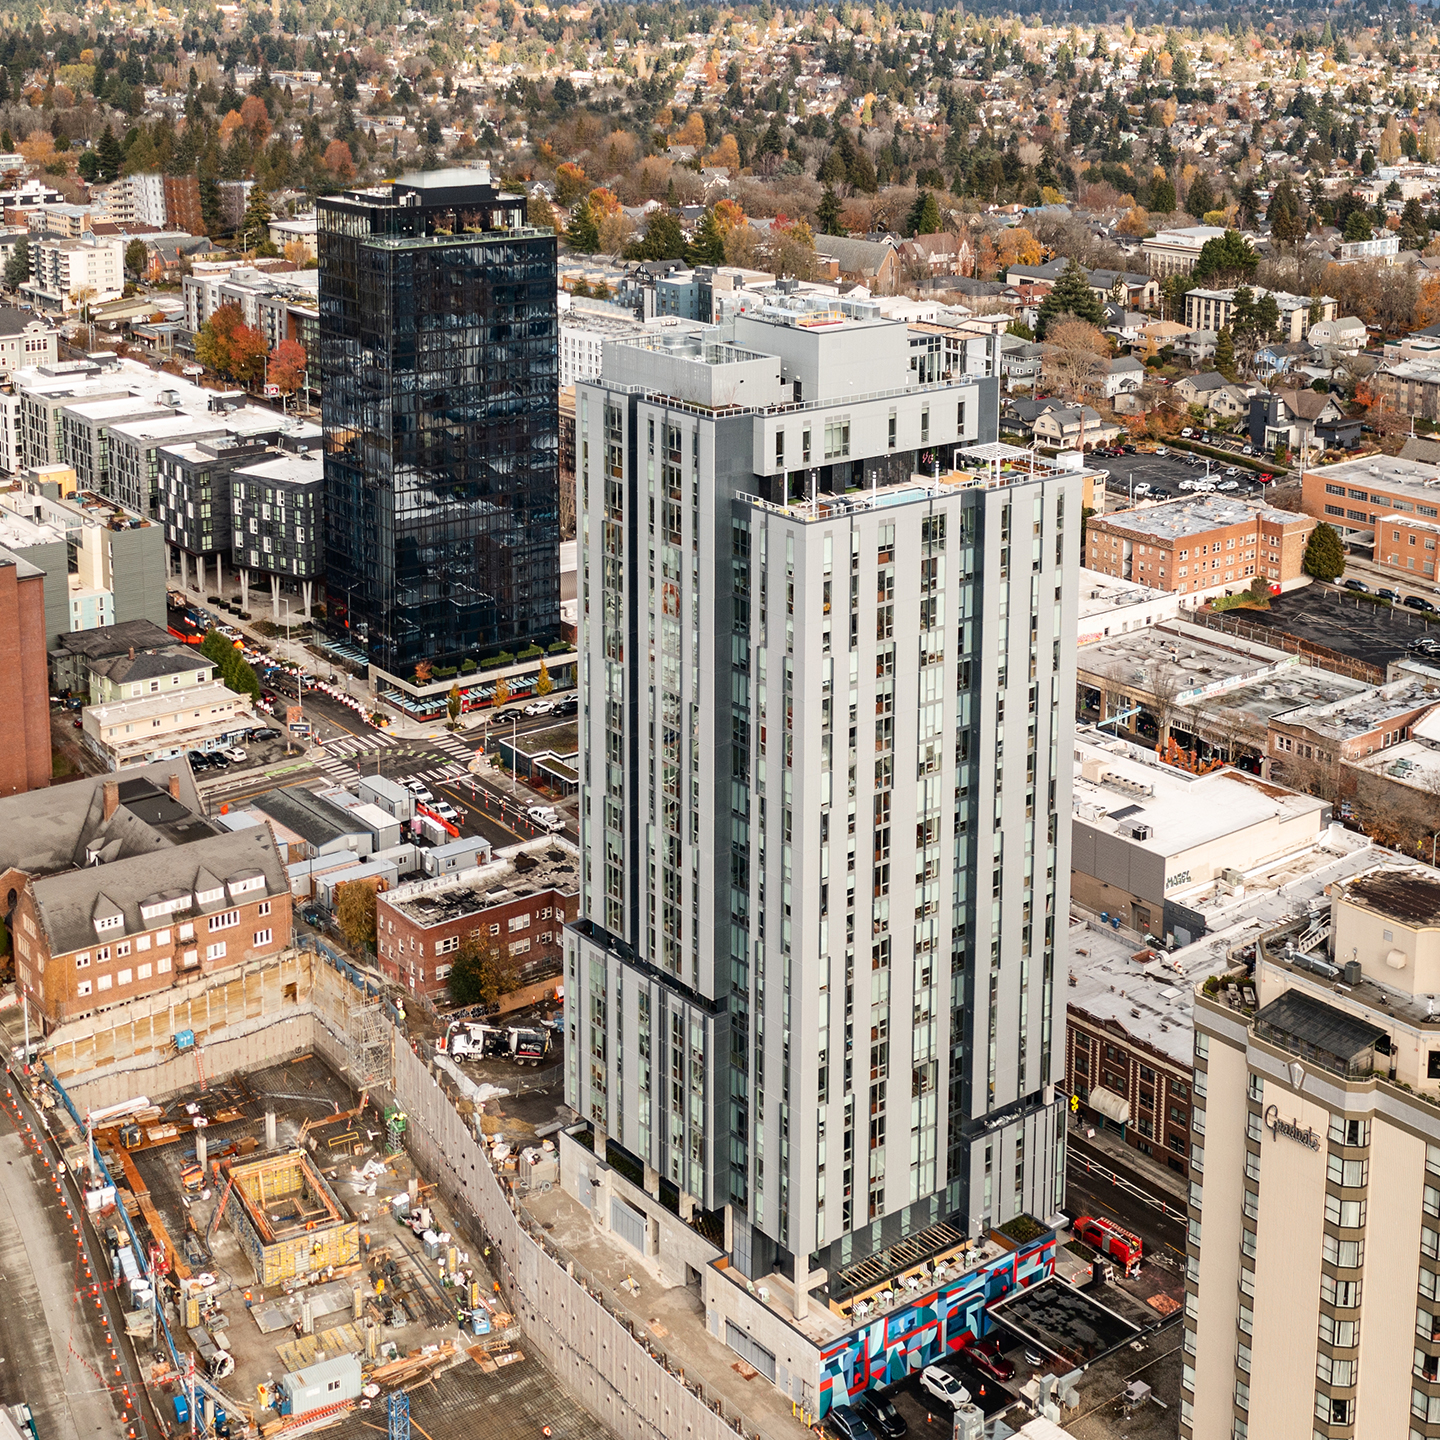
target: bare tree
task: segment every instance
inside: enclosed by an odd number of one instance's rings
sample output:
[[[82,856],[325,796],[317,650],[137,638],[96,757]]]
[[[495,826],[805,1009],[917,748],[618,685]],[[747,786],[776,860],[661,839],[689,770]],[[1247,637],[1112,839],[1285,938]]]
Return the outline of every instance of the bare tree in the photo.
[[[1045,376],[1073,397],[1078,395],[1085,384],[1095,373],[1101,359],[1108,356],[1110,348],[1107,340],[1097,328],[1087,322],[1072,317],[1051,324],[1047,330],[1043,365]]]
[[[1141,702],[1151,713],[1157,724],[1157,746],[1163,749],[1169,737],[1171,725],[1175,718],[1180,694],[1187,687],[1188,677],[1185,672],[1169,662],[1157,662],[1139,698]]]

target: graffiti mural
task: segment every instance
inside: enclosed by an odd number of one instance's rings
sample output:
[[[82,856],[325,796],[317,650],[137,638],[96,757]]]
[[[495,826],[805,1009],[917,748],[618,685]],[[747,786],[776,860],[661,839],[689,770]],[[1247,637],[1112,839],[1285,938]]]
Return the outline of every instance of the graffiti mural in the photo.
[[[932,1290],[874,1317],[821,1349],[820,1415],[835,1405],[845,1404],[871,1386],[884,1387],[958,1350],[987,1332],[986,1308],[1019,1288],[1027,1288],[1053,1275],[1057,1242],[1053,1232],[944,1282]]]

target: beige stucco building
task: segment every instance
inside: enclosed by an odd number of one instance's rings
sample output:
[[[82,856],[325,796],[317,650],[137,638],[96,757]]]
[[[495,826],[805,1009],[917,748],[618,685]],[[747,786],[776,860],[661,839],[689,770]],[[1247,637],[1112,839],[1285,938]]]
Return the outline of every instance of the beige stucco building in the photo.
[[[1254,973],[1195,997],[1196,1061],[1181,1436],[1203,1440],[1312,1440],[1316,1437],[1440,1437],[1440,1021],[1432,1000],[1440,990],[1440,872],[1421,864],[1380,865],[1332,886],[1330,909],[1262,935]]]

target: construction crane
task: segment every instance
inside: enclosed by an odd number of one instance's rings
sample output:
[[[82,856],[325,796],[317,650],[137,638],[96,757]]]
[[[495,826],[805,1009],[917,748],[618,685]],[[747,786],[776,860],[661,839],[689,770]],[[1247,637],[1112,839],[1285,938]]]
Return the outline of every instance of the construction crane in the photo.
[[[411,1430],[409,1396],[402,1391],[396,1391],[387,1396],[388,1440],[410,1440]]]

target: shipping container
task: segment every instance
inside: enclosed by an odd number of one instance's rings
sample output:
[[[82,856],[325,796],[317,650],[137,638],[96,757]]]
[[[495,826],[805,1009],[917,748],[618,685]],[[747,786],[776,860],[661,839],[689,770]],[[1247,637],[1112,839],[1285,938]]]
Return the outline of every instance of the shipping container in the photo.
[[[358,1399],[361,1393],[362,1379],[360,1363],[355,1355],[345,1355],[286,1374],[280,1381],[280,1414],[295,1418],[345,1401]]]

